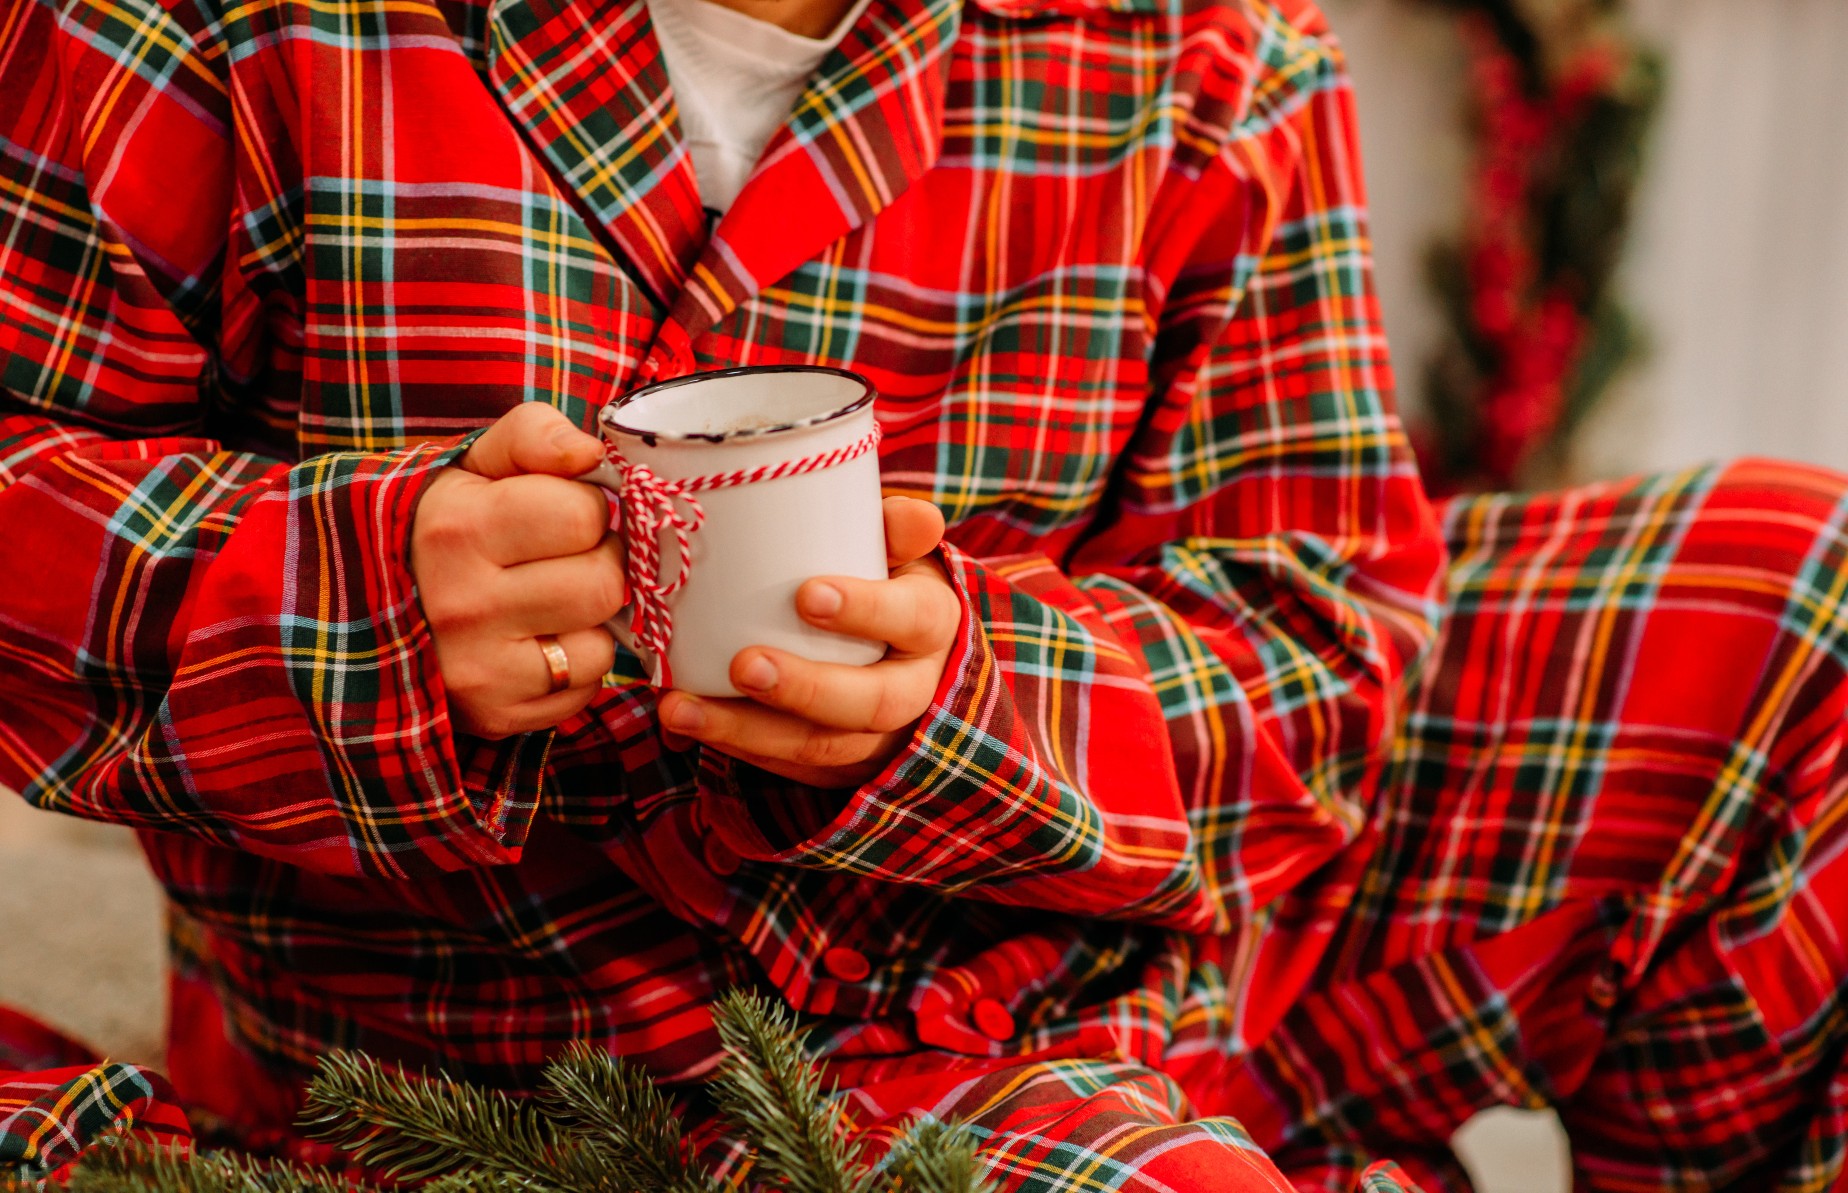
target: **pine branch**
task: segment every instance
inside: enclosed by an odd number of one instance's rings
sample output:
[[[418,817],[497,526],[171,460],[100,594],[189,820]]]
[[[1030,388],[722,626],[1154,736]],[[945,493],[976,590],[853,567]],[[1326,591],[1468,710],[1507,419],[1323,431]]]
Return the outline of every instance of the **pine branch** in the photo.
[[[548,1065],[542,1080],[544,1089],[540,1096],[546,1113],[576,1139],[599,1152],[625,1188],[662,1193],[723,1193],[727,1189],[693,1159],[669,1098],[640,1069],[580,1041]]]
[[[615,1171],[598,1153],[567,1137],[535,1109],[504,1094],[436,1077],[403,1075],[359,1054],[336,1052],[321,1059],[299,1124],[310,1135],[350,1151],[359,1162],[378,1167],[396,1180],[419,1181],[465,1173],[471,1177],[468,1187],[523,1193],[628,1193]]]
[[[712,1083],[719,1109],[756,1149],[758,1164],[766,1180],[793,1193],[871,1193],[881,1182],[863,1158],[864,1143],[848,1134],[844,1110],[804,1052],[806,1032],[798,1034],[787,1008],[743,991],[733,989],[715,1004],[714,1020],[726,1057]]]
[[[299,1124],[309,1136],[333,1143],[394,1180],[421,1183],[427,1193],[738,1193],[738,1183],[720,1182],[700,1163],[682,1132],[673,1103],[641,1070],[583,1044],[547,1065],[539,1101],[533,1104],[442,1076],[407,1075],[362,1055],[337,1052],[322,1059]],[[734,990],[716,1004],[713,1018],[725,1056],[712,1086],[719,1107],[751,1149],[760,1183],[787,1193],[994,1193],[980,1174],[975,1134],[965,1127],[928,1118],[913,1123],[880,1167],[867,1162],[867,1140],[850,1129],[843,1106],[808,1057],[790,1011],[778,1003]],[[377,1188],[333,1174],[224,1153],[193,1153],[119,1136],[104,1136],[83,1153],[67,1181],[38,1183],[16,1172],[0,1172],[0,1193],[382,1193]]]
[[[995,1185],[983,1176],[977,1158],[977,1140],[974,1132],[965,1124],[950,1124],[932,1117],[923,1117],[912,1121],[904,1135],[893,1146],[883,1169],[892,1181],[891,1189],[914,1193],[995,1193]]]
[[[198,1153],[131,1140],[103,1140],[84,1153],[68,1180],[48,1186],[45,1193],[379,1193],[373,1186],[324,1172],[222,1152]]]
[[[418,1193],[524,1193],[533,1187],[531,1183],[504,1173],[490,1173],[477,1169],[467,1169],[435,1178],[417,1187]]]

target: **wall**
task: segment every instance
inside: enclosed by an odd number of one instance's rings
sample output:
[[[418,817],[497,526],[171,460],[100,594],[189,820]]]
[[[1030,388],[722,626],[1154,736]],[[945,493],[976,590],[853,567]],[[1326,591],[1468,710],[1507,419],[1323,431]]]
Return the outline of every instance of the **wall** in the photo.
[[[1670,89],[1652,155],[1623,286],[1654,340],[1651,356],[1624,381],[1580,438],[1576,471],[1588,477],[1667,468],[1742,453],[1779,455],[1848,469],[1848,3],[1835,0],[1631,0],[1640,25],[1669,57]],[[1458,85],[1463,63],[1448,18],[1410,0],[1325,0],[1331,21],[1347,46],[1357,89],[1375,220],[1379,282],[1409,407],[1437,325],[1420,277],[1422,255],[1433,235],[1454,225],[1463,158]]]

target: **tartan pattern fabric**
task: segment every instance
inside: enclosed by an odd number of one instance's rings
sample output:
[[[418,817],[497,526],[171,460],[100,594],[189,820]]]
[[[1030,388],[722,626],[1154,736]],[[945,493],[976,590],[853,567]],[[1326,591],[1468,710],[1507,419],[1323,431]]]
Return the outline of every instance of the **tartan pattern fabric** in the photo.
[[[1446,509],[1453,592],[1433,673],[1409,705],[1372,830],[1378,845],[1344,897],[1344,909],[1309,988],[1223,1091],[1250,1133],[1305,1188],[1344,1189],[1372,1158],[1389,1155],[1424,1188],[1462,1188],[1447,1140],[1476,1109],[1495,1104],[1559,1107],[1582,1186],[1600,1190],[1835,1190],[1848,1180],[1848,933],[1848,501],[1848,480],[1777,462],[1748,462],[1534,498],[1469,498]]]
[[[1082,1190],[1237,1190],[1241,1193],[1286,1193],[1304,1185],[1277,1168],[1233,1117],[1199,1118],[1185,1095],[1169,1076],[1134,1062],[1121,1060],[1061,1060],[995,1068],[941,1091],[939,1105],[970,1126],[990,1176],[1000,1187],[1020,1193],[1078,1193]],[[881,1136],[895,1136],[902,1128],[893,1112],[916,1100],[915,1082],[904,1080],[854,1089],[846,1095],[850,1111],[875,1124],[867,1134],[877,1145]],[[1376,1161],[1343,1189],[1359,1193],[1417,1193],[1396,1164]]]
[[[173,1090],[162,1077],[132,1065],[105,1063],[26,1073],[0,1070],[0,1186],[36,1187],[38,1181],[61,1175],[85,1148],[105,1137],[129,1136],[160,1146],[189,1146],[192,1136]],[[0,1055],[9,1041],[0,1036]]]
[[[1662,1156],[1608,1169],[1612,1188],[1666,1188],[1739,1135],[1794,1188],[1823,1188],[1839,1166],[1841,1097],[1813,1116],[1701,1100],[1702,1081],[1752,1077],[1791,1090],[1838,1084],[1840,894],[1828,886],[1840,805],[1828,746],[1840,723],[1836,482],[1770,468],[1539,502],[1451,506],[1457,591],[1445,599],[1443,538],[1405,450],[1373,294],[1349,90],[1321,16],[1301,0],[877,0],[821,71],[734,206],[707,228],[640,0],[3,1],[0,49],[0,536],[45,574],[1,593],[0,778],[43,806],[135,825],[173,905],[175,1086],[200,1118],[274,1143],[315,1055],[344,1046],[517,1088],[569,1040],[588,1039],[686,1084],[716,1063],[709,1000],[731,985],[771,987],[805,1016],[833,1074],[872,1118],[967,1103],[1010,1187],[1159,1189],[1168,1174],[1226,1189],[1444,1187],[1444,1128],[1492,1101],[1621,1090],[1636,1100],[1587,1124]],[[886,487],[941,504],[965,619],[943,684],[911,746],[860,791],[819,792],[661,746],[652,696],[625,655],[593,708],[551,733],[494,745],[453,735],[404,548],[418,493],[466,434],[523,400],[549,401],[583,424],[614,394],[704,366],[774,363],[848,366],[878,386]],[[1684,647],[1710,634],[1726,678],[1772,667],[1749,734]],[[1704,1006],[1703,967],[1743,959],[1732,1003]],[[1739,898],[1729,847],[1786,882]],[[1762,947],[1689,954],[1684,942],[1720,924]],[[1588,807],[1617,826],[1589,856],[1569,848]],[[1647,1126],[1691,1103],[1686,1141]],[[1551,1070],[1519,1053],[1538,1016]]]

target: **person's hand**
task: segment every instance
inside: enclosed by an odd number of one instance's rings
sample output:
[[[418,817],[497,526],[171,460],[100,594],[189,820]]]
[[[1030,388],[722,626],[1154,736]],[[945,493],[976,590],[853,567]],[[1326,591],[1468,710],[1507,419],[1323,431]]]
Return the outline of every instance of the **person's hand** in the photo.
[[[609,531],[609,508],[600,489],[568,479],[594,468],[603,458],[603,444],[544,403],[525,403],[500,417],[454,467],[444,469],[429,485],[416,511],[411,533],[411,562],[455,725],[474,736],[495,739],[552,727],[589,703],[613,662],[614,640],[601,626],[627,602],[620,539]],[[569,665],[568,688],[552,692],[552,675],[541,637],[554,635]]]
[[[659,710],[669,746],[683,749],[689,737],[763,769],[816,787],[855,787],[877,775],[906,744],[939,685],[960,621],[961,603],[939,561],[930,555],[941,539],[945,525],[939,509],[928,502],[894,497],[885,499],[884,512],[890,579],[881,581],[822,576],[804,583],[796,595],[797,612],[811,625],[888,644],[884,659],[865,667],[818,663],[769,647],[752,647],[737,653],[730,667],[730,679],[750,699],[712,699],[675,691],[664,694]]]

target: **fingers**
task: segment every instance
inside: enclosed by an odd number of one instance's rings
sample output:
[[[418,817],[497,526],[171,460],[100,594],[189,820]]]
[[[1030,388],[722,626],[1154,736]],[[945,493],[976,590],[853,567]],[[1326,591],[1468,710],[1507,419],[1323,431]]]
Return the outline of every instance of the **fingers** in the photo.
[[[578,428],[562,412],[542,402],[526,402],[507,412],[473,443],[458,465],[466,470],[489,479],[501,479],[525,473],[538,473],[558,477],[571,477],[592,469],[604,458],[602,441]]]
[[[945,525],[941,510],[932,503],[911,498],[893,496],[885,498],[883,504],[884,527],[887,546],[888,567],[896,567],[921,557],[935,548],[942,539]]]
[[[593,486],[552,476],[518,475],[494,482],[471,493],[476,519],[474,531],[481,553],[505,567],[537,560],[574,555],[593,549],[609,532],[610,507],[604,491]]]
[[[942,670],[942,660],[934,655],[888,659],[869,666],[817,663],[783,651],[766,648],[752,648],[739,652],[730,669],[732,682],[743,693],[759,703],[824,727],[858,732],[889,733],[908,728],[927,711]]]
[[[893,751],[896,734],[866,733],[832,729],[750,701],[693,697],[678,691],[665,694],[659,711],[667,732],[696,740],[769,771],[803,782],[830,787],[857,784],[873,777]]]
[[[889,644],[899,655],[925,655],[940,651],[952,642],[961,617],[961,604],[939,565],[928,559],[902,565],[889,581],[873,581],[844,577],[828,577],[807,581],[797,592],[796,605],[801,616],[816,627]]]
[[[673,749],[695,740],[772,772],[820,787],[854,786],[874,778],[901,749],[934,697],[961,619],[961,603],[941,563],[927,554],[942,537],[942,516],[928,503],[896,499],[886,502],[888,545],[897,567],[891,579],[880,581],[827,577],[808,582],[798,591],[796,605],[803,618],[816,626],[888,644],[892,649],[883,661],[862,667],[817,663],[780,650],[750,647],[734,657],[729,678],[748,699],[719,700],[670,691],[659,706],[664,740]]]
[[[467,718],[459,718],[458,723],[463,730],[473,736],[495,741],[527,733],[539,732],[551,729],[588,706],[595,697],[599,688],[593,686],[570,689],[553,695],[537,698],[509,707]]]
[[[535,561],[504,569],[485,566],[467,569],[436,584],[435,568],[425,568],[432,576],[420,580],[422,605],[440,645],[451,645],[468,652],[509,639],[528,638],[541,633],[559,634],[599,625],[613,617],[627,602],[622,549],[615,536],[607,536],[591,550],[570,556]]]
[[[628,602],[622,545],[614,535],[607,535],[591,550],[570,556],[537,560],[502,570],[485,595],[491,599],[507,627],[521,635],[558,634],[604,623],[614,617]]]
[[[615,664],[615,640],[607,630],[598,627],[553,634],[569,663],[570,682],[567,689],[572,691],[600,686],[602,679]],[[530,669],[537,677],[527,687],[537,695],[535,701],[551,695],[551,671],[538,641],[529,639],[533,661]]]
[[[539,643],[531,637],[499,641],[490,651],[478,651],[443,671],[459,726],[473,735],[494,740],[550,728],[590,703],[614,662],[615,642],[607,631],[595,627],[555,635],[569,663],[570,688],[552,694],[550,669]]]
[[[530,402],[508,412],[476,440],[457,467],[443,470],[423,495],[412,530],[411,563],[455,723],[469,734],[496,739],[552,727],[590,703],[614,657],[613,639],[599,627],[626,603],[621,541],[609,531],[609,508],[602,490],[570,480],[603,462],[603,445],[550,406]],[[552,694],[552,672],[534,635],[556,634],[569,662],[569,688]]]

